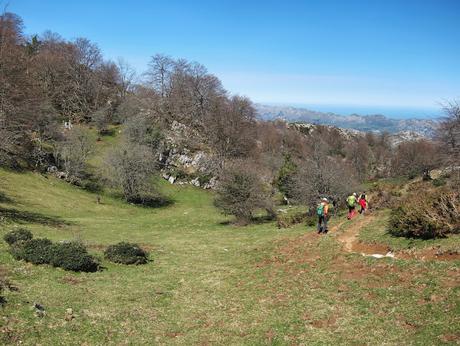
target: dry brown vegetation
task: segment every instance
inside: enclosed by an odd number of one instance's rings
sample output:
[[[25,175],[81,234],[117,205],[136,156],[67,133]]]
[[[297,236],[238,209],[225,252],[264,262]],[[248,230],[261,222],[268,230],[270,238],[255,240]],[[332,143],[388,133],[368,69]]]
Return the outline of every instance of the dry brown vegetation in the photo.
[[[447,186],[440,188],[427,188],[425,185],[420,188],[415,188],[404,197],[401,201],[401,205],[393,209],[389,224],[389,230],[391,234],[398,236],[428,238],[444,237],[449,234],[455,234],[460,232],[460,194],[457,187]]]

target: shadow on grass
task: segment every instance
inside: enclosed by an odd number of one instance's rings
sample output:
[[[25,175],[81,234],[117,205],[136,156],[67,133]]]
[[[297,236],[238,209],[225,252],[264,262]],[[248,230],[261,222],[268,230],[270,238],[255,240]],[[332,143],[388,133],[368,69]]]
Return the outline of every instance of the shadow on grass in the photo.
[[[133,204],[139,206],[147,208],[157,208],[166,207],[171,205],[174,204],[174,200],[168,197],[162,196],[154,196],[156,197],[151,197],[137,198],[128,200],[128,202]]]
[[[134,197],[127,200],[124,197],[122,193],[118,192],[113,192],[108,195],[116,199],[121,200],[126,203],[137,206],[147,208],[160,208],[170,206],[174,204],[175,200],[169,196],[159,195],[148,196]]]
[[[0,191],[0,203],[13,203],[13,200],[7,196],[6,197],[5,193]]]
[[[260,216],[256,216],[251,219],[251,223],[254,224],[263,224],[272,222],[276,220],[276,216],[270,215],[264,215]]]
[[[263,215],[259,216],[255,216],[253,217],[249,220],[239,220],[237,219],[220,221],[218,224],[224,226],[229,226],[242,227],[261,224],[270,223],[274,222],[277,219],[270,215]]]
[[[72,223],[55,216],[49,216],[38,213],[26,211],[21,211],[16,209],[10,208],[6,208],[0,207],[0,218],[4,218],[9,221],[20,223],[36,223],[51,226],[57,227],[62,226],[71,225]]]
[[[103,137],[114,137],[116,133],[117,129],[115,128],[109,128],[111,129],[106,129],[101,132],[100,131],[100,136]]]

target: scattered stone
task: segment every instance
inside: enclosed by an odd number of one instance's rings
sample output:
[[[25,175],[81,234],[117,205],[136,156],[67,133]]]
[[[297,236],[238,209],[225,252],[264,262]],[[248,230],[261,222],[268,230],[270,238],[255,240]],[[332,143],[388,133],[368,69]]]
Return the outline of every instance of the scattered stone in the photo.
[[[203,188],[206,189],[214,189],[216,187],[217,183],[217,179],[216,177],[212,177],[209,181],[208,183],[204,184]]]
[[[379,259],[387,257],[392,258],[394,258],[395,257],[393,253],[391,251],[389,252],[388,253],[384,255],[380,254],[370,254],[370,255],[362,253],[362,257],[363,256],[371,257]]]
[[[34,303],[32,307],[32,311],[33,309],[37,318],[38,317],[41,318],[45,316],[46,312],[44,306],[39,303]]]
[[[195,186],[200,187],[200,185],[199,178],[196,178],[192,180],[191,179],[190,184]]]
[[[75,318],[74,314],[73,313],[73,309],[71,308],[67,308],[65,314],[65,319],[66,321],[70,321]]]

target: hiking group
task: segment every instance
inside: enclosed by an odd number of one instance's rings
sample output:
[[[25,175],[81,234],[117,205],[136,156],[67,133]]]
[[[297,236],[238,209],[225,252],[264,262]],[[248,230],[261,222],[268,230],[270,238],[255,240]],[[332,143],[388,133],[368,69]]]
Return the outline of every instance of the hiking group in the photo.
[[[348,209],[347,219],[349,220],[353,218],[356,214],[356,207],[359,206],[360,208],[358,213],[363,214],[367,208],[367,197],[365,191],[363,191],[358,198],[356,192],[347,197],[346,201]],[[329,207],[329,202],[327,198],[322,198],[320,202],[317,207],[317,214],[318,218],[317,229],[318,234],[324,233],[325,235],[328,231]],[[334,205],[335,208],[335,202]]]

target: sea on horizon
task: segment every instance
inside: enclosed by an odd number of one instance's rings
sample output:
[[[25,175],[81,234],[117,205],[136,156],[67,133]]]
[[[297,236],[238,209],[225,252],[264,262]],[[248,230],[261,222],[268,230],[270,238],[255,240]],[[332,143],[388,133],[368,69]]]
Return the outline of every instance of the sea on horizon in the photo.
[[[271,103],[261,102],[259,103],[275,106],[288,106],[298,108],[305,108],[314,111],[335,113],[341,115],[349,115],[353,114],[364,115],[374,115],[379,114],[394,119],[409,119],[413,118],[422,119],[435,119],[443,116],[442,106],[437,107],[401,107],[357,105],[342,105],[314,104],[292,103],[288,104],[284,103]]]

